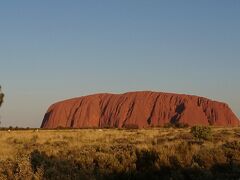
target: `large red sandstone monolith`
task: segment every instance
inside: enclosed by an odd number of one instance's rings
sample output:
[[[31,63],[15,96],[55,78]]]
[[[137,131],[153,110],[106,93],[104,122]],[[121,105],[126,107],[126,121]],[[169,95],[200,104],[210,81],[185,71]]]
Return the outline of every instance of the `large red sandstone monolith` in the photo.
[[[92,128],[115,127],[121,128],[122,127],[136,126],[140,128],[147,127],[162,126],[167,123],[185,123],[191,126],[194,125],[204,125],[227,126],[237,126],[240,124],[238,119],[227,104],[211,100],[206,98],[188,95],[143,91],[145,92],[133,92],[122,94],[99,94],[86,96],[67,100],[56,103],[50,106],[43,120],[41,127],[46,128],[68,127],[71,128]]]

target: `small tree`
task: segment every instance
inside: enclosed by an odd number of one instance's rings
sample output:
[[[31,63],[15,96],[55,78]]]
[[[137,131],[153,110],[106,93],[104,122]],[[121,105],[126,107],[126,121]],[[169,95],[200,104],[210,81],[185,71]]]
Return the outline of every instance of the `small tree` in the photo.
[[[203,126],[194,126],[191,128],[191,132],[194,137],[200,140],[209,140],[212,136],[212,131],[211,127]]]
[[[3,101],[4,95],[1,90],[1,85],[0,88],[0,107],[2,105]]]
[[[3,102],[4,95],[1,90],[1,85],[0,88],[0,108]],[[1,122],[0,120],[0,124],[1,126]]]

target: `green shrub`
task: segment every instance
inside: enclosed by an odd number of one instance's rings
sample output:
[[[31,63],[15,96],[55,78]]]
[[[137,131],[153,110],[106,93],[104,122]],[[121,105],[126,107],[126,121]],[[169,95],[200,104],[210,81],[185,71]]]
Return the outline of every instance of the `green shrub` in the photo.
[[[212,136],[212,132],[211,127],[203,126],[193,126],[191,129],[191,134],[196,138],[200,140],[209,140]]]

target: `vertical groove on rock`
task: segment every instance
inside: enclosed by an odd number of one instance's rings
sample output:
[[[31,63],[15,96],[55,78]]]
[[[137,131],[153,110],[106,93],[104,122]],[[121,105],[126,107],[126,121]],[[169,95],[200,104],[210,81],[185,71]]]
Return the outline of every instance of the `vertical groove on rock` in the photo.
[[[135,104],[135,99],[132,101],[127,113],[126,118],[123,122],[123,128],[125,126],[128,119],[130,118],[134,108]]]
[[[161,94],[157,95],[156,99],[154,100],[152,109],[150,114],[148,118],[147,117],[147,121],[148,125],[150,125],[152,121],[153,113],[155,112],[155,108],[157,103],[160,96],[160,95]]]
[[[82,100],[81,100],[78,106],[75,110],[72,116],[71,121],[70,127],[73,128],[74,126],[75,117],[78,111],[82,104]],[[74,106],[78,104],[77,102]]]

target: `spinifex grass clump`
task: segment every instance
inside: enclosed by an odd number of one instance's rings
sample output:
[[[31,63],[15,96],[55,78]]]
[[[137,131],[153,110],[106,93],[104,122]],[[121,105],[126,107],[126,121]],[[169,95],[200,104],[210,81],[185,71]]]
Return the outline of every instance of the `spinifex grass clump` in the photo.
[[[211,139],[212,135],[212,131],[211,127],[207,126],[194,126],[191,128],[191,132],[193,136],[199,140],[207,140]]]

